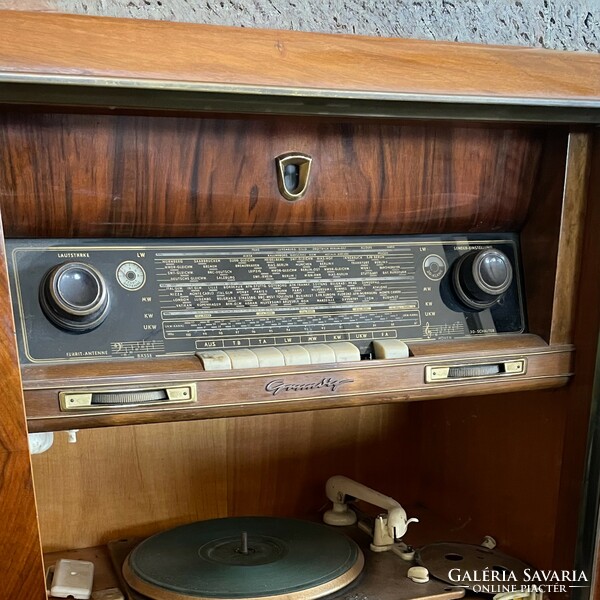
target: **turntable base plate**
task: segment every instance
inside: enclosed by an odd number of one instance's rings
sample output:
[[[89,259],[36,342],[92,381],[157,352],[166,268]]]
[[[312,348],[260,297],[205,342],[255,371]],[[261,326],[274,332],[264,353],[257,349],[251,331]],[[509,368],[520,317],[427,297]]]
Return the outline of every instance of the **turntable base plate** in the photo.
[[[348,585],[358,577],[364,565],[362,552],[354,541],[321,524],[298,520],[267,517],[248,517],[207,520],[178,527],[155,535],[143,541],[132,551],[123,567],[124,578],[131,587],[154,600],[195,600],[202,599],[235,600],[264,598],[294,600],[309,600],[330,594]]]

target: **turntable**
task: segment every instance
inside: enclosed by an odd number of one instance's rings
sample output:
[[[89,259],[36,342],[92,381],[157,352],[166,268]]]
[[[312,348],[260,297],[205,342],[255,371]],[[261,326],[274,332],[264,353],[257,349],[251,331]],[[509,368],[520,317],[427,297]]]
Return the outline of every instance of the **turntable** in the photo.
[[[143,540],[122,540],[108,545],[114,565],[122,575],[122,583],[132,600],[313,600],[326,597],[343,598],[347,600],[405,600],[423,598],[453,599],[462,597],[466,590],[435,580],[417,583],[406,577],[412,562],[403,556],[408,546],[399,540],[406,532],[408,524],[417,520],[407,518],[404,509],[394,500],[347,478],[336,475],[328,481],[326,492],[334,507],[323,515],[326,524],[294,519],[258,516],[225,518],[201,521],[173,528]],[[387,511],[377,517],[370,529],[362,523],[355,527],[356,513],[347,505],[358,497]]]
[[[320,598],[344,588],[357,579],[363,569],[364,557],[356,542],[323,525],[299,520],[265,517],[242,517],[202,521],[182,526],[160,533],[141,542],[130,554],[123,568],[125,579],[131,587],[149,597],[164,600],[285,598],[291,600]]]
[[[337,528],[307,521],[269,517],[235,517],[198,522],[178,527],[143,540],[123,540],[108,544],[113,563],[123,573],[122,585],[131,600],[233,600],[267,598],[275,600],[312,600],[318,598],[333,598],[341,600],[413,600],[422,599],[451,600],[463,597],[466,590],[433,579],[423,584],[413,582],[406,576],[411,563],[390,552],[372,552],[369,547],[370,536],[355,526]],[[243,553],[243,531],[246,535],[248,554]]]

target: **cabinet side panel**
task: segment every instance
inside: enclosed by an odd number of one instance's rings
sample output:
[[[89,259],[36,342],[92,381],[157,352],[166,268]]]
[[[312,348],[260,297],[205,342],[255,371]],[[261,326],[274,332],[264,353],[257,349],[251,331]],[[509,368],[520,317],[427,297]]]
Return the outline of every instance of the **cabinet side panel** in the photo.
[[[573,339],[576,349],[574,370],[576,375],[567,387],[559,392],[567,397],[568,407],[561,475],[561,492],[559,500],[559,517],[557,523],[557,542],[555,546],[555,565],[569,564],[573,559],[575,545],[581,546],[582,540],[577,540],[577,525],[584,483],[589,480],[598,480],[598,472],[586,472],[586,447],[595,372],[597,367],[597,353],[600,328],[600,278],[600,235],[600,132],[594,136],[590,158],[590,176],[587,194],[587,209],[583,234],[580,270],[581,276],[574,291],[572,327]]]
[[[0,528],[0,597],[18,600],[40,600],[46,598],[44,577],[28,446],[22,392],[7,275],[3,236],[0,225],[0,379],[2,386],[0,429],[0,504],[3,516]]]
[[[586,204],[591,158],[592,136],[588,133],[570,133],[568,143],[565,182],[562,207],[561,229],[559,242],[553,313],[550,341],[551,344],[571,343],[577,310],[577,296],[582,255],[583,238],[586,225]],[[587,273],[595,272],[588,267]]]

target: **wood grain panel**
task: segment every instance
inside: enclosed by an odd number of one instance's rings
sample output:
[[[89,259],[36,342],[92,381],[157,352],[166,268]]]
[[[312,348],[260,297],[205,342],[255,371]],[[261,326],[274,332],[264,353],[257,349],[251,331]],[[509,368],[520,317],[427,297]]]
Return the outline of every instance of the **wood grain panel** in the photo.
[[[403,472],[409,480],[418,469],[416,457],[401,454],[400,445],[413,445],[414,438],[406,408],[383,406],[308,413],[116,428],[80,432],[78,444],[67,444],[65,434],[57,434],[54,447],[47,453],[32,457],[44,547],[46,551],[89,546],[126,536],[143,536],[176,524],[214,517],[257,514],[314,517],[325,503],[324,486],[329,475],[342,474],[382,486],[385,493],[392,493],[395,486],[383,476],[390,471],[388,456],[396,456],[395,472]],[[406,485],[399,500],[409,503],[414,499],[413,486]]]
[[[590,562],[593,566],[592,574],[593,598],[600,598],[600,508],[597,504],[597,489],[598,473],[593,471],[590,467],[595,464],[599,449],[596,444],[597,434],[594,433],[594,426],[590,424],[589,432],[592,437],[588,440],[586,482],[583,487],[583,493],[588,495],[584,503],[587,511],[582,514],[582,519],[588,519],[588,523],[595,522],[595,529],[587,531],[587,538],[594,540],[593,545],[585,546],[585,538],[580,545],[581,552],[594,552]],[[592,164],[588,193],[590,199],[597,197],[600,192],[600,135],[596,134],[593,141]],[[584,270],[590,267],[589,261],[599,260],[598,255],[594,256],[595,246],[598,236],[587,233],[584,239],[584,255],[586,259],[582,266]],[[584,385],[589,386],[592,381],[598,381],[599,373],[594,373],[595,380],[591,377],[591,372],[596,370],[593,361],[594,350],[587,346],[586,370],[590,369],[587,380],[583,380]],[[594,292],[600,296],[600,280],[586,277],[582,279],[584,287],[588,288],[585,293],[593,297]],[[600,210],[600,203],[592,201],[588,208],[590,220],[594,222],[600,218],[597,214]],[[576,325],[576,331],[587,330],[586,316],[582,316]],[[589,387],[585,387],[583,393],[590,393]],[[569,487],[576,485],[576,481],[571,481]],[[587,343],[592,344],[594,339],[590,337]],[[598,411],[597,404],[592,410]],[[591,292],[587,286],[592,286]],[[596,264],[596,269],[600,269]]]
[[[17,348],[8,277],[2,225],[0,220],[0,380],[2,384],[2,416],[0,420],[0,452],[24,452],[28,450],[20,370],[17,353]]]
[[[262,118],[234,119],[204,119],[100,115],[12,114],[0,116],[0,206],[5,213],[6,237],[169,237],[337,234],[367,234],[516,231],[524,222],[534,186],[544,135],[540,130],[386,124],[379,122],[328,122],[323,120]],[[311,180],[306,197],[293,203],[279,195],[274,157],[289,151],[305,152],[313,157]]]
[[[555,279],[547,274],[553,269],[557,259],[562,207],[562,201],[565,179],[567,136],[563,130],[549,130],[539,162],[539,170],[526,221],[520,233],[520,241],[526,305],[532,308],[527,314],[528,330],[541,336],[544,340],[549,341],[552,322],[553,299],[555,291]]]
[[[498,549],[532,563],[537,569],[572,568],[571,564],[553,565],[553,555],[557,522],[565,516],[558,511],[559,484],[558,475],[562,458],[566,403],[559,392],[531,393],[457,399],[453,404],[437,401],[416,405],[422,427],[420,451],[423,471],[428,475],[421,480],[420,498],[428,508],[449,518],[460,516],[462,523],[494,537],[498,543]]]
[[[463,95],[509,98],[513,97],[597,100],[600,95],[600,59],[592,53],[569,53],[538,50],[422,41],[245,29],[147,21],[13,12],[3,12],[0,21],[0,66],[5,73],[50,74],[57,76],[152,80],[145,85],[167,80],[186,88],[192,83],[208,85],[232,83],[236,86],[322,89],[354,92],[359,97],[367,92]]]
[[[13,600],[46,600],[45,584],[40,541],[29,454],[28,450],[13,452],[0,451],[0,503],[3,515],[0,530],[0,597]]]
[[[272,403],[249,402],[242,405],[235,403],[205,407],[193,407],[174,409],[126,409],[114,414],[106,413],[92,415],[80,414],[69,415],[50,413],[49,407],[49,396],[37,393],[32,395],[32,405],[35,411],[29,422],[31,432],[37,432],[61,430],[68,428],[90,428],[219,418],[319,410],[376,405],[392,404],[434,399],[476,396],[497,393],[497,383],[502,383],[502,389],[507,392],[524,392],[560,388],[569,382],[569,375],[552,375],[544,377],[515,380],[473,383],[459,387],[450,385],[425,388],[408,392],[402,390],[382,392],[377,394],[351,396],[345,395],[326,398],[311,398]],[[55,410],[55,398],[50,409]],[[36,418],[35,412],[41,413]],[[40,398],[46,402],[39,402]]]
[[[209,425],[191,424],[153,426],[80,432],[77,444],[68,444],[64,433],[56,434],[53,448],[45,454],[32,456],[42,538],[45,549],[79,548],[128,535],[146,535],[160,527],[203,518],[225,516],[227,509],[223,473],[226,468],[225,421],[211,421]]]
[[[46,598],[45,584],[28,445],[23,399],[14,330],[2,231],[0,223],[0,381],[2,385],[2,414],[0,420],[0,503],[3,515],[0,530],[0,597],[18,600],[41,600]]]

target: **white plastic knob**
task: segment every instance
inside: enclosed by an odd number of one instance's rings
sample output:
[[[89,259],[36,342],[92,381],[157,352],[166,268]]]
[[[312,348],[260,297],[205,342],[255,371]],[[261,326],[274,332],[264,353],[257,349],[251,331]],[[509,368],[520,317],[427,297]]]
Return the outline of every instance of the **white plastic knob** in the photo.
[[[490,549],[494,549],[497,545],[497,544],[496,540],[492,537],[488,535],[486,535],[481,545],[481,546]]]
[[[414,566],[409,569],[406,576],[416,583],[427,583],[429,580],[429,571],[425,567],[419,566]]]

